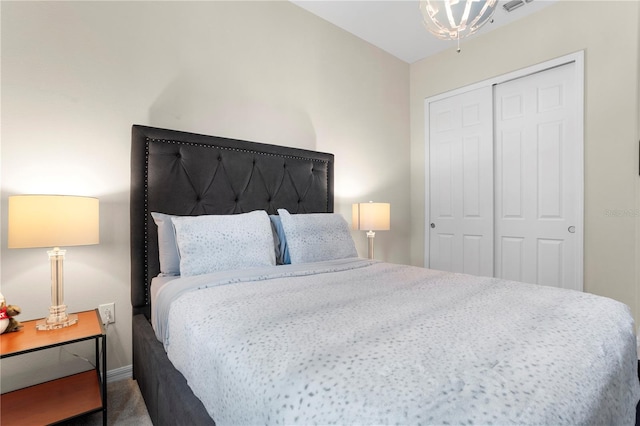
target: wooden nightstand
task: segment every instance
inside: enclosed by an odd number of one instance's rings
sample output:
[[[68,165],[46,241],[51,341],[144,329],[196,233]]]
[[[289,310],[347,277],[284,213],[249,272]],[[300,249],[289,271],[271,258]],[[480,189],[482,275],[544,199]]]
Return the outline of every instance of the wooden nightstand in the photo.
[[[49,424],[94,412],[103,411],[103,425],[107,425],[106,362],[106,334],[97,309],[78,313],[78,323],[72,326],[48,331],[37,331],[35,327],[36,320],[23,322],[24,327],[20,331],[0,335],[0,359],[87,340],[95,339],[95,369],[10,392],[0,395],[0,423],[4,426],[14,425]]]

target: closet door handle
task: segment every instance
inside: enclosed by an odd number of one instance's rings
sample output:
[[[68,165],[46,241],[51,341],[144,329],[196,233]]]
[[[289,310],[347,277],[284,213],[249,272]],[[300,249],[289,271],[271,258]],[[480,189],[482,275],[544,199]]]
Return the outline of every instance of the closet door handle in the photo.
[[[435,228],[435,223],[431,223],[430,226],[432,229]]]
[[[575,233],[575,226],[569,226],[568,231],[570,233]]]

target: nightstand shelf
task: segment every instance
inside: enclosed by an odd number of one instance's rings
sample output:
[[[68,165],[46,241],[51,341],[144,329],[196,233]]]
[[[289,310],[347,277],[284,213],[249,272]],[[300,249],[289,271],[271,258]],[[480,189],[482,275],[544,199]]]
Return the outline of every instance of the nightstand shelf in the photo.
[[[33,424],[50,424],[85,414],[102,411],[104,426],[107,420],[106,387],[106,334],[97,310],[78,313],[79,322],[73,326],[47,331],[38,331],[34,328],[37,321],[26,321],[23,328],[17,332],[0,335],[0,359],[87,340],[95,340],[95,369],[57,379],[0,395],[0,422],[3,426]]]

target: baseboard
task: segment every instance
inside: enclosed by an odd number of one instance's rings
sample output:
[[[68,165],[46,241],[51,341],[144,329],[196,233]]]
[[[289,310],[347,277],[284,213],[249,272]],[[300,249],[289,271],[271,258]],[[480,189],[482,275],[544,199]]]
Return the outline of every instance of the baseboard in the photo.
[[[107,383],[114,382],[121,380],[128,379],[132,378],[132,365],[129,365],[107,371]]]

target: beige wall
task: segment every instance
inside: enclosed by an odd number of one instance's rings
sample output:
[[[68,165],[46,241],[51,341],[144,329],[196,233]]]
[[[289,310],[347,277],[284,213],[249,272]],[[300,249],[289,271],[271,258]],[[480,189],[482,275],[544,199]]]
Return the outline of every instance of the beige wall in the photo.
[[[116,324],[108,330],[109,370],[131,364],[131,321],[129,295],[129,176],[130,126],[135,123],[332,152],[336,155],[336,210],[350,219],[350,203],[371,200],[392,202],[392,232],[377,232],[376,253],[382,259],[403,263],[409,263],[409,65],[287,2],[215,2],[2,2],[2,134],[1,159],[2,217],[6,217],[7,196],[20,193],[62,193],[98,196],[101,202],[101,243],[97,246],[68,248],[65,269],[66,301],[71,311],[88,310],[110,301],[116,304]],[[44,316],[50,304],[49,268],[45,249],[7,250],[4,237],[1,244],[2,292],[9,302],[23,307],[22,320]],[[366,235],[354,232],[360,254],[366,256]],[[20,369],[3,361],[3,391],[7,390],[7,372]],[[65,363],[74,357],[62,351],[53,354],[55,362]],[[18,379],[38,378],[33,370]],[[2,221],[2,235],[6,235],[6,222]]]
[[[411,264],[423,265],[424,237],[425,165],[424,100],[428,97],[581,50],[585,53],[585,291],[618,299],[631,307],[636,319],[640,319],[638,293],[639,286],[640,248],[638,241],[640,218],[637,208],[640,204],[640,186],[638,172],[639,107],[638,102],[640,39],[639,31],[640,3],[627,1],[569,1],[557,3],[532,16],[462,44],[462,53],[458,54],[453,47],[447,51],[411,65],[410,71],[411,111],[411,220]],[[606,211],[616,211],[618,216],[607,215]]]

